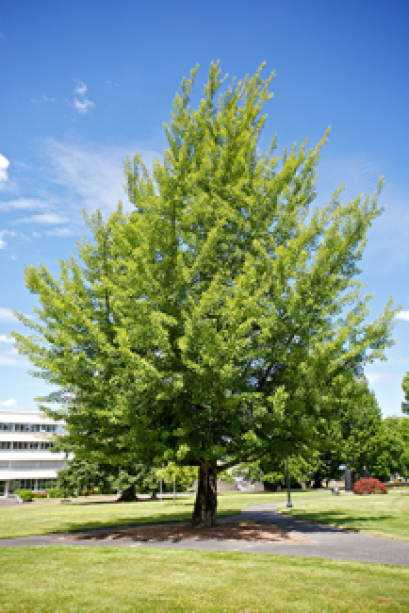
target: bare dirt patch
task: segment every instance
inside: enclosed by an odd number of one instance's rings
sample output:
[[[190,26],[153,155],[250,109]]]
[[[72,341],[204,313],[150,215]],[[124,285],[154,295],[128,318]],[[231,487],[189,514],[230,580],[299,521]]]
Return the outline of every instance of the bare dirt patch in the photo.
[[[150,542],[167,540],[172,541],[178,541],[186,539],[195,540],[224,540],[266,542],[284,542],[290,544],[309,543],[313,542],[300,534],[282,530],[276,526],[244,521],[226,521],[212,527],[195,528],[188,524],[143,527],[121,530],[109,530],[101,532],[65,537],[61,540],[128,540]]]

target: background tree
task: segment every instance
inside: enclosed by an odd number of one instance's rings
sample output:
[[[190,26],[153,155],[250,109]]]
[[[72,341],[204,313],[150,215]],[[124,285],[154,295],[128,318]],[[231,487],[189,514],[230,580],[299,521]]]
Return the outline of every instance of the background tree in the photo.
[[[183,491],[192,486],[197,477],[198,472],[196,467],[184,466],[180,466],[171,461],[164,467],[156,470],[155,473],[157,479],[162,479],[169,492],[175,486],[179,491]]]
[[[124,492],[128,493],[125,497],[125,500],[129,500],[129,492],[134,492],[133,499],[136,499],[136,493],[143,494],[149,494],[155,496],[158,489],[158,482],[155,469],[147,467],[141,464],[133,464],[131,475],[122,467],[105,464],[92,463],[83,459],[74,459],[69,463],[67,467],[58,472],[58,487],[67,492],[80,491],[88,491],[94,488],[111,492],[121,492],[120,501],[124,499]]]
[[[409,477],[409,431],[408,426],[409,420],[405,417],[401,418],[391,417],[383,420],[376,442],[373,454],[373,465],[374,475],[381,480],[387,481],[392,476],[399,475],[405,477]]]
[[[165,126],[168,147],[149,173],[138,155],[126,164],[127,193],[135,209],[127,216],[120,208],[104,223],[99,212],[88,221],[94,240],[80,245],[80,264],[73,259],[61,263],[59,275],[53,276],[44,266],[26,268],[26,285],[40,299],[36,322],[17,316],[35,332],[32,336],[14,335],[18,349],[32,361],[38,375],[58,389],[44,400],[55,404],[42,405],[48,414],[66,419],[68,439],[83,456],[129,468],[138,463],[159,467],[170,460],[199,468],[198,490],[192,521],[199,526],[216,522],[217,475],[233,465],[259,460],[274,447],[277,454],[296,453],[319,435],[333,415],[333,409],[347,402],[358,366],[384,357],[384,349],[392,344],[390,336],[394,313],[389,303],[380,317],[367,324],[369,296],[363,296],[356,278],[368,230],[380,211],[376,196],[342,204],[339,189],[325,207],[309,211],[315,196],[316,171],[322,142],[308,151],[304,144],[276,156],[276,139],[263,155],[257,145],[266,117],[262,108],[272,95],[269,91],[272,76],[264,80],[260,73],[224,88],[219,66],[212,63],[202,99],[195,111],[189,103],[197,68],[175,97],[170,124]]]

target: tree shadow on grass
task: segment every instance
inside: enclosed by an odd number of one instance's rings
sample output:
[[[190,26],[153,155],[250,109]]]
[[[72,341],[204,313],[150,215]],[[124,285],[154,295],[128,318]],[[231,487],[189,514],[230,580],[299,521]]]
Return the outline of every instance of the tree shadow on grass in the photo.
[[[192,509],[189,508],[184,511],[177,511],[174,513],[153,513],[148,516],[140,517],[131,515],[114,518],[88,519],[84,518],[82,522],[70,523],[69,519],[62,525],[60,530],[56,530],[56,525],[52,526],[44,533],[50,534],[80,532],[89,531],[89,530],[104,531],[109,528],[123,529],[152,524],[170,524],[184,522],[190,522],[192,515]],[[240,513],[240,509],[236,512],[226,511],[220,511],[218,514],[219,517],[236,515]]]
[[[379,527],[382,528],[382,522],[386,523],[397,518],[392,514],[385,514],[373,516],[362,515],[350,517],[341,511],[322,511],[310,512],[296,511],[297,512],[283,514],[282,517],[291,520],[296,520],[306,522],[311,522],[311,524],[324,524],[319,527],[319,531],[326,529],[340,529],[358,532],[363,528],[365,530],[365,525],[372,524],[375,522],[379,523]],[[310,526],[303,526],[303,532],[313,532],[315,529],[314,525]]]

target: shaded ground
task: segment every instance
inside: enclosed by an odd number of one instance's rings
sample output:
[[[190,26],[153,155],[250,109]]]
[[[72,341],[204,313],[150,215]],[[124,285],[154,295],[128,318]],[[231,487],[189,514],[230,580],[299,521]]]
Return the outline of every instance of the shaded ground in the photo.
[[[213,527],[196,528],[186,523],[175,525],[168,525],[141,527],[132,529],[103,531],[66,537],[62,537],[61,540],[127,540],[147,542],[170,540],[174,542],[184,539],[189,539],[206,541],[211,540],[221,541],[226,540],[230,541],[304,543],[311,543],[311,540],[300,534],[280,529],[276,524],[266,525],[249,521],[224,521]]]

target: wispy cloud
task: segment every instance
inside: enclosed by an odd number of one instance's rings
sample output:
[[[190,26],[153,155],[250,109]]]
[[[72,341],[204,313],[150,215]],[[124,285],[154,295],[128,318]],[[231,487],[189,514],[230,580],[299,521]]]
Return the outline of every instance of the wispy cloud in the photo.
[[[0,344],[12,344],[14,343],[14,339],[5,335],[0,335]]]
[[[17,349],[14,347],[9,348],[11,349],[0,350],[0,365],[5,366],[20,366],[18,367],[27,366],[27,359],[19,355]]]
[[[48,97],[47,95],[43,94],[42,95],[42,99],[47,102],[55,102],[56,99],[52,97]]]
[[[8,159],[0,153],[0,188],[8,179],[8,168],[10,163]]]
[[[134,150],[121,147],[105,147],[65,142],[60,142],[54,139],[49,139],[46,143],[46,154],[53,169],[52,177],[55,182],[65,187],[67,191],[67,198],[64,197],[64,203],[70,200],[77,209],[77,215],[80,219],[80,209],[84,207],[89,211],[93,211],[98,208],[105,214],[109,214],[116,209],[119,200],[127,200],[123,186],[124,182],[123,165],[126,155],[133,154]],[[150,160],[156,155],[152,152],[146,152],[145,159]],[[130,204],[125,201],[124,207]]]
[[[0,211],[25,210],[40,210],[47,209],[53,206],[51,202],[39,199],[40,198],[20,198],[13,200],[4,202],[0,202]]]
[[[370,374],[366,374],[366,376],[368,380],[371,385],[383,380],[388,379],[389,375],[385,373],[368,373]]]
[[[0,321],[7,322],[17,323],[18,320],[15,318],[11,310],[3,307],[0,307]]]
[[[407,240],[407,228],[409,224],[409,199],[404,189],[388,182],[388,175],[386,175],[386,182],[379,199],[380,206],[387,206],[380,218],[375,220],[368,233],[368,239],[363,258],[363,270],[370,270],[384,273],[402,267],[406,267],[409,262],[409,244]],[[328,200],[332,192],[342,184],[346,185],[341,197],[345,202],[354,199],[359,195],[374,194],[376,190],[378,179],[387,169],[388,160],[375,161],[363,155],[358,155],[327,157],[324,149],[323,158],[319,165],[318,196],[317,203],[321,205]]]
[[[95,103],[87,98],[86,95],[87,90],[87,86],[84,82],[80,81],[75,89],[75,93],[76,95],[73,100],[73,106],[79,113],[84,114],[88,113],[91,108],[95,106]]]
[[[3,231],[0,231],[0,249],[4,249],[5,248],[7,243],[6,242],[3,238],[3,236],[7,235],[15,237],[14,236],[17,234],[13,231],[5,230],[1,230]]]
[[[74,226],[55,228],[44,233],[49,236],[54,236],[63,238],[66,237],[76,236],[78,235],[78,231],[77,227]]]
[[[43,214],[32,215],[31,217],[22,219],[17,222],[20,223],[32,223],[50,225],[54,225],[67,223],[69,220],[67,218],[55,213],[45,213]]]
[[[150,167],[154,158],[159,156],[157,152],[132,144],[128,146],[110,146],[78,141],[60,141],[51,138],[44,141],[38,149],[39,162],[24,169],[22,185],[30,183],[30,191],[27,195],[18,188],[12,199],[0,201],[0,212],[9,212],[13,214],[12,225],[29,227],[28,237],[19,234],[19,239],[28,240],[39,237],[38,232],[44,237],[49,236],[66,237],[77,236],[85,232],[82,209],[93,213],[98,207],[107,218],[116,208],[120,199],[123,203],[125,210],[131,210],[132,206],[129,202],[124,190],[123,164],[126,157],[139,149],[146,164]],[[0,237],[3,248],[7,238],[3,233]]]
[[[3,407],[7,409],[16,410],[24,410],[24,406],[19,404],[15,398],[10,398],[6,400],[1,402],[0,403],[0,407]]]
[[[397,313],[396,318],[401,320],[408,321],[409,321],[409,312],[408,310],[406,311],[401,311]]]

